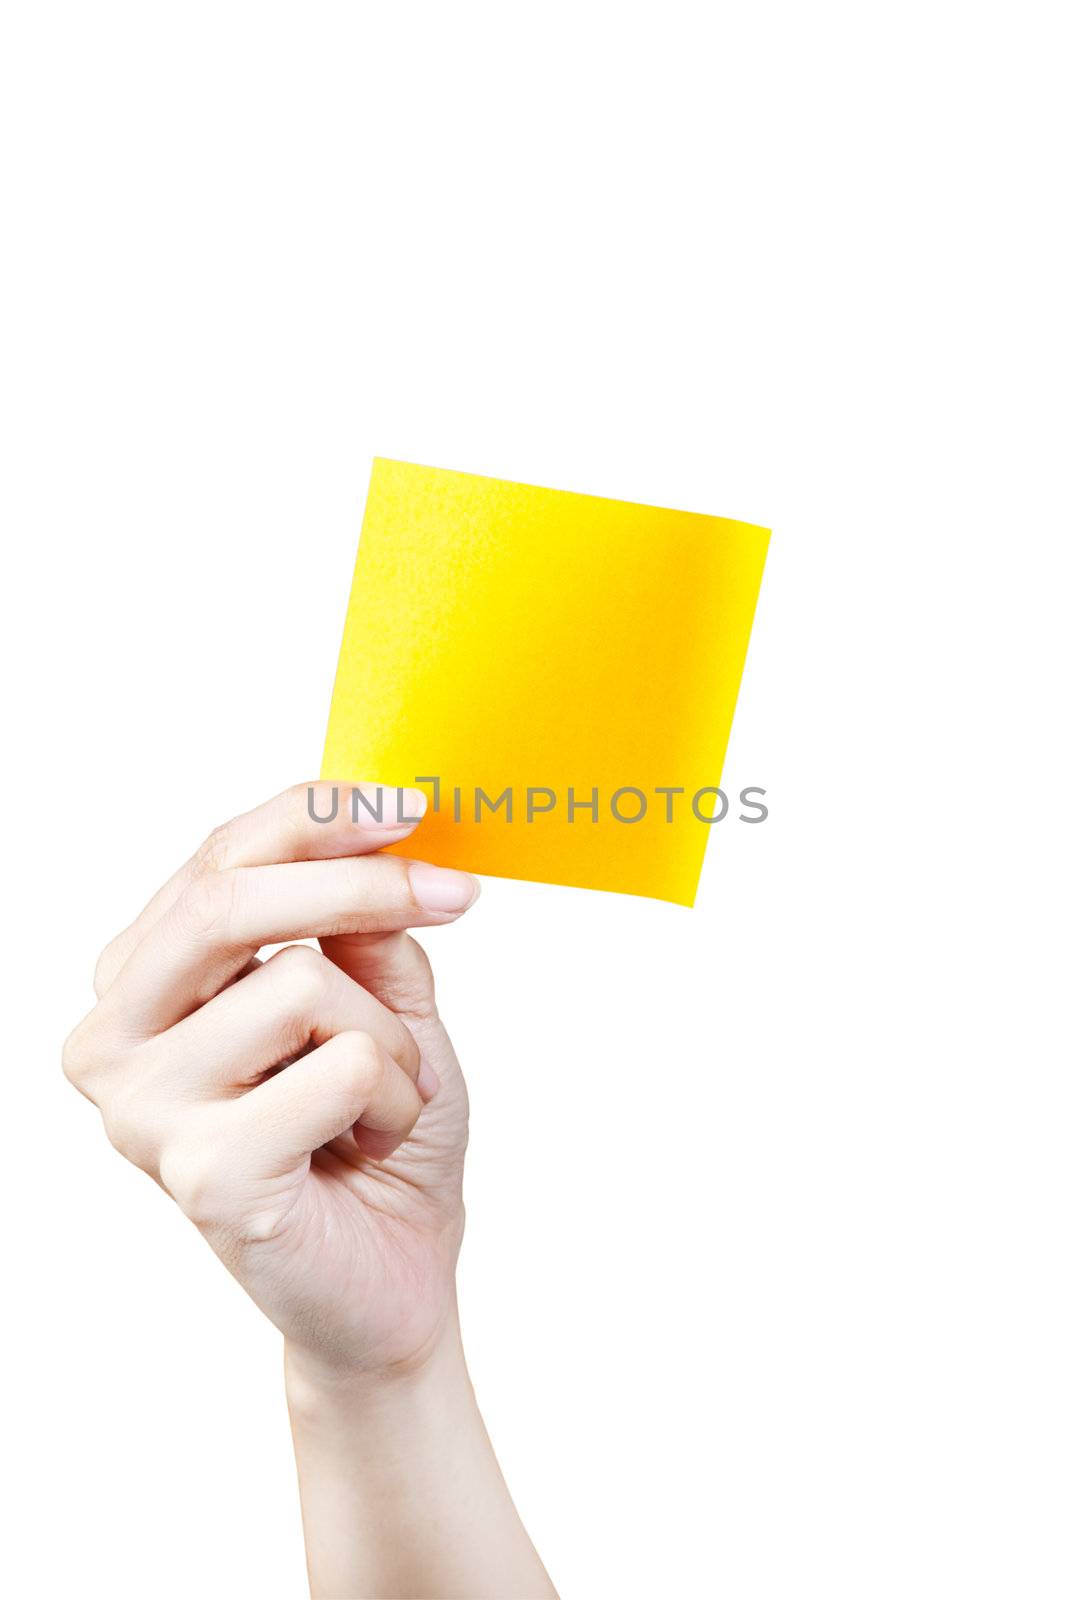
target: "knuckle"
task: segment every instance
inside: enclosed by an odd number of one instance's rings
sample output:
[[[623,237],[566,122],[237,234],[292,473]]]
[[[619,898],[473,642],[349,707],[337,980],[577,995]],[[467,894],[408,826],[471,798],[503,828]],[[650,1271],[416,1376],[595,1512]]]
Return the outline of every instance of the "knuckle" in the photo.
[[[202,1228],[218,1220],[222,1214],[224,1185],[223,1166],[210,1148],[198,1144],[192,1145],[184,1141],[173,1145],[163,1153],[160,1162],[160,1181],[188,1218]]]
[[[407,875],[405,866],[400,860],[379,855],[343,857],[345,903],[358,910],[358,924],[361,932],[386,932],[395,927],[398,912],[407,906]],[[349,913],[336,918],[335,932],[342,933],[353,930],[353,916]]]
[[[309,823],[308,806],[308,795],[309,785],[291,785],[269,802],[270,826],[281,854],[281,859],[298,860],[306,857],[305,840]]]
[[[110,1096],[102,1112],[105,1131],[110,1142],[117,1151],[133,1164],[145,1170],[150,1170],[152,1162],[152,1143],[144,1116],[135,1096],[128,1093]]]
[[[179,903],[184,920],[197,934],[209,936],[225,931],[233,919],[238,890],[238,879],[235,869],[210,869],[195,879],[185,890]]]
[[[385,1058],[371,1035],[365,1032],[352,1030],[337,1036],[351,1080],[360,1086],[373,1092],[381,1082],[385,1069]]]
[[[118,953],[119,939],[110,942],[101,953],[96,962],[93,977],[93,988],[97,998],[101,998],[112,982],[120,960]]]
[[[224,870],[228,864],[232,832],[231,823],[227,821],[214,827],[195,852],[194,861],[194,871],[198,874]]]
[[[95,1056],[88,1038],[88,1018],[73,1030],[63,1045],[61,1061],[64,1075],[75,1087],[81,1088],[92,1067]]]
[[[305,833],[310,818],[309,811],[309,793],[316,799],[324,786],[315,781],[289,786],[281,797],[280,812],[287,835],[293,841],[300,840]]]
[[[325,956],[305,945],[291,945],[276,953],[267,964],[273,981],[280,989],[283,1002],[286,1007],[302,1015],[313,1011],[328,991],[332,978],[332,969]]]

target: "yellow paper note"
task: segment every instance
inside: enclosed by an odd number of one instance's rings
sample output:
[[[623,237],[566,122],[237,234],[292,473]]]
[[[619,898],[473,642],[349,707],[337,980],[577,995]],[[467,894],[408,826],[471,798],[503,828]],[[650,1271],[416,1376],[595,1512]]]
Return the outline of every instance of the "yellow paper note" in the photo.
[[[487,874],[625,892],[692,905],[717,799],[708,789],[718,788],[768,543],[769,531],[746,523],[553,490],[387,460],[375,461],[371,480],[330,714],[322,778],[419,785],[434,805],[408,848],[429,861]]]

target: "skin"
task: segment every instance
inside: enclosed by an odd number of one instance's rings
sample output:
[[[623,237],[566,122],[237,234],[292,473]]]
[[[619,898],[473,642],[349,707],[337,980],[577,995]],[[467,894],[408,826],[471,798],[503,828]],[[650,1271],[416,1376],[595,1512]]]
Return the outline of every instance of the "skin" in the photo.
[[[359,786],[385,812],[379,825],[362,808],[358,826],[351,819],[351,785],[299,785],[217,830],[101,955],[94,978],[98,1004],[66,1041],[63,1070],[99,1109],[113,1145],[166,1189],[284,1338],[286,1383],[299,1477],[311,1592],[318,1600],[457,1597],[467,1600],[536,1600],[556,1593],[514,1509],[481,1420],[464,1361],[456,1306],[455,1269],[463,1231],[462,1177],[469,1105],[461,1070],[436,1008],[430,963],[407,929],[454,922],[478,897],[469,875],[376,852],[410,837],[422,796],[408,790],[398,821],[395,791]],[[320,824],[308,816],[308,788],[315,790],[315,815],[327,816],[335,786],[340,800],[335,821]],[[256,951],[274,943],[284,948],[261,963]],[[320,949],[285,942],[317,937]]]

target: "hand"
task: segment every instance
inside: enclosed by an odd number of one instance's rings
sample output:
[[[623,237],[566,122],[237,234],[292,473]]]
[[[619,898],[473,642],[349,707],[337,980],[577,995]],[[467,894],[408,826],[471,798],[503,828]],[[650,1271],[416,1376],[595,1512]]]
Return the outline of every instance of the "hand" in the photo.
[[[396,790],[385,789],[382,826],[361,807],[358,827],[351,822],[351,785],[313,787],[316,816],[326,816],[338,788],[337,818],[327,824],[311,820],[307,786],[298,786],[217,830],[102,955],[95,976],[99,1002],[65,1045],[64,1068],[73,1083],[100,1107],[111,1142],[167,1189],[288,1342],[291,1361],[343,1373],[396,1370],[427,1360],[452,1315],[454,1269],[462,1233],[461,1178],[467,1126],[467,1097],[459,1066],[436,1011],[430,965],[406,928],[452,922],[477,898],[477,882],[465,874],[374,852],[409,835],[416,824],[396,821]],[[322,951],[290,944],[261,964],[254,958],[260,946],[318,935]],[[403,817],[426,805],[418,791],[406,791]]]
[[[312,785],[315,816],[329,815],[332,789],[340,791],[336,818],[321,824],[309,815],[307,786],[297,787],[216,831],[102,955],[96,971],[97,1005],[66,1042],[63,1066],[75,1085],[100,1107],[111,1142],[174,1196],[234,1275],[285,1336],[287,1389],[296,1451],[312,1594],[324,1597],[410,1594],[539,1600],[556,1594],[515,1511],[480,1416],[463,1359],[453,1278],[463,1227],[461,1180],[467,1130],[467,1095],[459,1067],[436,1011],[429,963],[406,929],[451,922],[477,898],[477,882],[463,873],[375,853],[415,827],[383,807],[381,824],[351,821],[351,786]],[[263,945],[318,936],[322,951],[290,944],[261,964],[255,953]],[[414,816],[423,796],[406,791],[401,816]]]

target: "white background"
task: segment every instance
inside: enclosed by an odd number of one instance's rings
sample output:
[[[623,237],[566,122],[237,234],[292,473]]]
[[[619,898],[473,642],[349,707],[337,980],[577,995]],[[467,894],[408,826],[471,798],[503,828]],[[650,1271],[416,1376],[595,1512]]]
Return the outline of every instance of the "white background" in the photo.
[[[367,476],[374,453],[756,521],[775,530],[724,781],[768,787],[769,823],[716,829],[697,910],[494,880],[468,922],[428,939],[474,1103],[462,1293],[469,1356],[484,1411],[520,1510],[567,1600],[1061,1597],[1067,1588],[1062,880],[1057,652],[1063,631],[1061,182],[1051,5],[8,5],[2,36],[6,739],[4,1249],[10,1594],[277,1600],[303,1592],[302,1554],[275,1335],[160,1191],[119,1159],[59,1072],[60,1040],[89,1005],[95,953],[216,821],[316,772]]]

